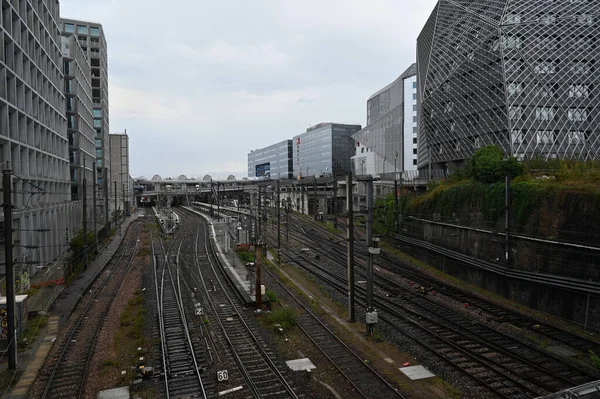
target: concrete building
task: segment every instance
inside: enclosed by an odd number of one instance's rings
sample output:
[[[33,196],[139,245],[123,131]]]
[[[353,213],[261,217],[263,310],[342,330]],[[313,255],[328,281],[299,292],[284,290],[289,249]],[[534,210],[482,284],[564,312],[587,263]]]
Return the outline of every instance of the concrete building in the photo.
[[[393,82],[378,91],[367,100],[367,125],[361,130],[352,136],[358,143],[355,154],[352,158],[356,174],[375,175],[397,171],[409,171],[417,169],[417,131],[418,122],[417,107],[416,64],[413,64]]]
[[[332,123],[321,123],[307,129],[305,133],[293,137],[293,176],[299,179],[303,177],[314,176],[343,176],[352,170],[351,159],[355,152],[355,142],[352,135],[361,129],[361,125],[351,125]]]
[[[110,206],[110,212],[114,218],[115,212],[120,215],[124,210],[125,214],[130,214],[134,205],[133,196],[133,183],[129,173],[129,138],[126,131],[122,134],[109,134],[111,158],[111,166],[110,164],[113,198],[109,200]]]
[[[268,176],[274,179],[280,178],[291,179],[293,172],[292,140],[284,140],[284,141],[259,149],[253,150],[248,155],[248,177],[263,177]]]
[[[16,261],[16,277],[25,272],[33,274],[54,260],[66,249],[70,214],[72,209],[67,128],[65,112],[64,82],[62,68],[60,31],[57,27],[59,18],[59,2],[44,0],[32,2],[19,2],[23,7],[15,7],[6,2],[0,9],[1,38],[0,47],[0,162],[2,169],[11,169],[14,173],[12,183],[13,227],[14,257]],[[4,247],[0,244],[0,258],[4,259]],[[2,232],[4,224],[3,216],[0,216]],[[0,273],[4,274],[4,266],[0,266]],[[49,229],[45,233],[39,229]]]
[[[63,64],[65,105],[69,154],[71,190],[71,199],[74,203],[73,215],[70,219],[71,224],[70,229],[74,234],[82,228],[83,212],[83,187],[84,181],[86,186],[86,196],[87,200],[86,209],[91,231],[94,222],[93,209],[93,192],[94,186],[95,150],[93,121],[92,112],[93,106],[91,94],[90,67],[86,57],[74,34],[63,34],[61,38],[61,46],[63,58]]]
[[[600,60],[600,47],[596,44],[600,29],[600,3],[596,1],[567,1],[563,2],[508,0],[486,0],[471,2],[439,0],[417,40],[418,80],[421,114],[418,167],[430,170],[445,169],[452,163],[460,164],[482,146],[497,145],[509,156],[525,159],[535,157],[588,160],[599,158],[600,138],[598,127],[600,85],[595,66]]]
[[[109,139],[109,113],[107,44],[102,25],[97,23],[61,18],[60,27],[62,32],[75,35],[87,57],[90,68],[90,79],[92,88],[93,116],[93,125],[95,132],[96,177],[99,212],[98,218],[103,220],[108,217],[112,187],[111,183]]]

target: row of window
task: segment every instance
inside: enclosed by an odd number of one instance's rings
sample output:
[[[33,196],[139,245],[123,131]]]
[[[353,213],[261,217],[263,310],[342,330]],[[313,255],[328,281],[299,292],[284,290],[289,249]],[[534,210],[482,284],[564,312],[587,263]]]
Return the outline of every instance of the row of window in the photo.
[[[590,93],[594,87],[592,84],[571,84],[568,88],[568,98],[589,98]],[[541,86],[535,87],[535,92],[536,96],[541,98],[552,97],[559,91],[558,85],[545,85]],[[520,82],[512,82],[507,85],[507,92],[509,96],[521,94],[525,89],[524,84]]]
[[[535,131],[535,143],[543,145],[546,144],[553,144],[557,143],[557,132],[551,130]],[[587,143],[588,135],[586,131],[569,131],[567,134],[567,142],[571,145],[579,145]],[[513,145],[526,144],[526,133],[519,130],[513,130],[511,133],[511,141]]]
[[[75,25],[71,23],[65,23],[64,26],[64,31],[68,33],[73,33],[77,32],[77,34],[82,34],[94,36],[99,37],[100,35],[100,28],[96,27],[89,27],[85,25]]]
[[[594,15],[590,14],[582,13],[573,16],[573,18],[578,25],[593,25],[594,21]],[[557,15],[550,13],[546,14],[539,14],[537,17],[537,22],[541,24],[547,25],[551,25],[557,22]],[[520,14],[508,14],[506,18],[506,23],[513,24],[517,24],[522,22],[522,18]],[[576,2],[581,2],[585,0],[571,0],[571,3]]]
[[[553,107],[543,107],[536,107],[535,112],[535,119],[539,121],[550,121],[554,120],[557,113],[557,109]],[[588,110],[585,108],[571,108],[567,110],[568,120],[572,122],[584,122],[588,120]],[[512,120],[517,120],[522,119],[524,115],[522,106],[511,106],[509,109],[509,118]]]

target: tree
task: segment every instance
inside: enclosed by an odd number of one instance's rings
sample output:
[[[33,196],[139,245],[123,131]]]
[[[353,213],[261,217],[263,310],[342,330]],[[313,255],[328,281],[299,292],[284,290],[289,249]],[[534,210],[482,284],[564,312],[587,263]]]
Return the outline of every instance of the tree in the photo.
[[[501,148],[491,145],[482,148],[475,153],[469,162],[469,166],[473,177],[476,181],[484,183],[494,183],[502,179],[506,175],[513,178],[523,173],[523,166],[513,157],[504,160],[504,152]]]

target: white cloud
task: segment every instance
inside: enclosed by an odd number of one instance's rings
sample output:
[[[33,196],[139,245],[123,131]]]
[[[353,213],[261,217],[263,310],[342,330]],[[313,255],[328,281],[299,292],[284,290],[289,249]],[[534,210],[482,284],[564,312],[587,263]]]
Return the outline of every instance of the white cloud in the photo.
[[[288,57],[282,52],[277,49],[276,45],[271,42],[261,43],[257,45],[245,46],[236,46],[224,41],[219,40],[214,45],[210,47],[206,53],[209,60],[218,63],[227,64],[231,63],[256,67],[282,67],[287,63]]]

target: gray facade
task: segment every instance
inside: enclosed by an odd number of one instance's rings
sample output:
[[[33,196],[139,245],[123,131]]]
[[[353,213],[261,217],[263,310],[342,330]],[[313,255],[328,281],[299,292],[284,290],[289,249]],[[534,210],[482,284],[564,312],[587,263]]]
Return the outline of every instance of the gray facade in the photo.
[[[248,177],[270,177],[274,179],[280,178],[284,178],[288,179],[292,178],[293,167],[292,166],[292,140],[284,140],[284,141],[271,145],[267,147],[251,151],[248,155]]]
[[[507,155],[523,159],[535,157],[570,159],[598,159],[600,146],[598,127],[600,85],[595,65],[600,58],[597,39],[600,34],[600,4],[596,1],[556,1],[506,0],[454,1],[440,0],[417,40],[418,73],[420,105],[419,168],[446,168],[450,162],[460,163],[471,156],[477,149],[487,145],[501,146]]]
[[[294,136],[292,141],[293,149],[293,175],[297,178],[325,175],[341,176],[351,171],[351,158],[355,153],[355,141],[351,136],[361,129],[361,125],[351,125],[331,123],[321,123],[307,129],[305,133]]]
[[[417,123],[416,86],[413,93],[412,81],[416,75],[416,64],[413,64],[393,82],[372,95],[367,101],[367,125],[361,130],[352,136],[360,145],[354,158],[356,172],[373,175],[385,171],[390,172],[394,171],[394,166],[399,171],[411,168],[413,163],[411,156],[414,150],[416,156],[416,146]],[[378,157],[369,154],[367,150],[377,153]]]
[[[4,2],[0,10],[0,125],[0,164],[3,169],[12,169],[14,174],[12,185],[13,193],[13,241],[19,243],[14,249],[17,279],[22,272],[33,274],[57,258],[68,247],[64,236],[71,234],[73,223],[70,219],[74,205],[71,201],[71,184],[69,176],[69,162],[67,128],[65,113],[64,81],[62,67],[60,30],[58,26],[59,14],[58,1],[42,0],[33,2]],[[3,248],[1,244],[0,258],[4,259]],[[50,229],[41,233],[39,229]],[[3,265],[0,272],[4,274]]]
[[[82,186],[84,177],[90,185],[93,181],[92,169],[96,164],[93,120],[92,111],[93,107],[90,82],[91,70],[87,58],[75,36],[71,34],[63,34],[61,38],[63,61],[63,66],[65,94],[69,154],[71,189],[71,200],[76,201],[82,200]]]
[[[109,200],[111,196],[112,187],[110,177],[109,120],[108,75],[107,44],[102,25],[97,23],[60,18],[60,26],[62,33],[75,35],[83,51],[86,55],[90,68],[90,74],[89,78],[92,87],[93,119],[96,165],[96,173],[98,192],[98,216],[99,220],[108,215]]]
[[[112,190],[113,195],[109,201],[111,214],[116,210],[119,213],[125,211],[126,214],[130,213],[133,202],[133,186],[131,185],[129,173],[129,138],[126,131],[122,134],[112,134],[109,136],[110,140],[111,164],[110,168],[111,172],[111,180],[113,184]]]

